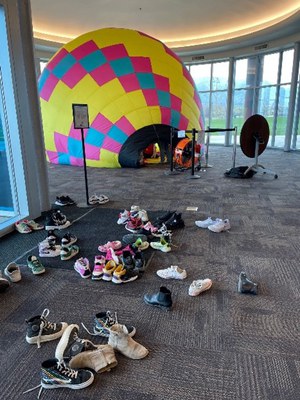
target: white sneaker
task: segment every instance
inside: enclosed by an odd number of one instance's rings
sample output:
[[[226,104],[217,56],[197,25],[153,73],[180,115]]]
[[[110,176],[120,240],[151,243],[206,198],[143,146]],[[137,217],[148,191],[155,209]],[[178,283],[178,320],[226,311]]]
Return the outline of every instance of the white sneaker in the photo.
[[[147,223],[149,220],[148,215],[146,210],[142,210],[138,211],[138,217],[141,218],[141,219],[143,223]]]
[[[186,278],[187,276],[186,270],[182,269],[177,266],[170,266],[170,267],[165,269],[159,270],[156,272],[159,277],[166,279],[179,279],[181,280]]]
[[[217,223],[212,225],[208,226],[208,229],[213,232],[220,233],[220,232],[229,230],[231,228],[230,224],[229,219],[225,219],[225,220],[218,221]]]
[[[221,221],[223,221],[222,220],[218,218],[215,220],[214,220],[210,217],[209,217],[205,220],[201,220],[195,221],[196,226],[200,227],[201,228],[207,228],[211,225],[213,225]]]
[[[39,245],[39,256],[42,257],[56,257],[60,255],[61,250],[61,246],[57,245],[46,244],[46,242],[41,242]]]
[[[196,296],[200,294],[202,292],[207,290],[211,288],[212,284],[212,283],[211,279],[205,279],[201,280],[197,280],[193,281],[189,288],[189,295],[192,296]]]
[[[136,205],[132,205],[130,211],[132,213],[140,211],[140,207]]]
[[[127,210],[122,211],[124,212],[119,213],[119,217],[117,221],[117,225],[118,223],[119,225],[127,223],[127,222],[130,218],[130,212]]]
[[[8,264],[4,271],[4,274],[9,278],[11,282],[17,282],[21,280],[21,274],[19,265],[13,262],[12,262]]]

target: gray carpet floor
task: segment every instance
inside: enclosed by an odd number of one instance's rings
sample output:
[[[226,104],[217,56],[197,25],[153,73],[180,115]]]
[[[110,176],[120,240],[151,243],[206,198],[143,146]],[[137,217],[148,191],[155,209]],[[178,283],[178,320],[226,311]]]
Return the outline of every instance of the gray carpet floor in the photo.
[[[256,175],[251,179],[240,180],[225,178],[223,173],[232,166],[232,148],[210,146],[209,163],[213,167],[199,172],[200,179],[190,179],[190,170],[170,177],[166,175],[167,165],[148,166],[140,169],[88,169],[89,193],[105,194],[110,198],[110,202],[95,209],[66,207],[62,210],[70,219],[77,220],[73,226],[79,239],[82,255],[87,254],[91,262],[100,241],[112,239],[110,225],[114,225],[120,211],[136,204],[154,214],[171,209],[180,211],[185,222],[185,228],[174,232],[172,252],[149,251],[147,268],[142,278],[126,285],[115,285],[101,281],[84,280],[72,269],[73,262],[52,268],[51,261],[45,259],[46,273],[40,276],[33,276],[24,263],[28,254],[36,251],[37,242],[45,236],[45,230],[28,235],[14,233],[1,240],[1,270],[9,262],[15,260],[21,264],[22,280],[0,295],[0,356],[1,400],[36,399],[38,391],[22,394],[26,390],[39,384],[41,362],[54,356],[57,341],[44,343],[40,349],[25,342],[26,326],[25,320],[49,308],[49,320],[55,322],[82,323],[91,328],[95,313],[107,310],[116,311],[121,323],[134,325],[137,330],[135,340],[149,348],[149,355],[141,360],[131,360],[117,353],[118,366],[111,371],[96,375],[94,383],[84,390],[61,389],[44,391],[42,398],[53,400],[65,399],[140,400],[298,400],[300,391],[299,300],[300,289],[299,268],[299,166],[300,154],[266,149],[259,162],[279,174],[278,180],[271,175]],[[49,165],[49,187],[51,202],[56,196],[67,194],[81,204],[85,199],[84,175],[82,168]],[[162,285],[172,290],[173,310],[168,313],[143,303],[144,293],[156,293]],[[195,221],[208,217],[230,218],[231,230],[219,234],[195,227]],[[175,264],[186,269],[188,277],[183,281],[163,280],[156,275],[156,270]],[[244,295],[237,293],[238,274],[243,270],[258,286],[258,296]],[[196,297],[189,297],[188,289],[193,279],[211,278],[213,282],[212,289]],[[254,160],[245,158],[238,148],[236,165],[250,165]],[[100,344],[100,338],[91,337],[81,328],[81,336]],[[186,207],[198,207],[197,211],[188,211]]]

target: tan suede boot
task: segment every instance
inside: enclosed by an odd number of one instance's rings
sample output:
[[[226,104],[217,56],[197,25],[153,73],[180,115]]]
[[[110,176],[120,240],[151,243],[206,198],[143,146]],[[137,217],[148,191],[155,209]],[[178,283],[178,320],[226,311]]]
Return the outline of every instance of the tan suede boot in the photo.
[[[110,333],[108,341],[108,344],[112,346],[113,348],[129,358],[134,359],[141,359],[147,356],[149,352],[145,347],[138,343],[129,336],[128,331],[125,325],[115,324],[110,329]]]

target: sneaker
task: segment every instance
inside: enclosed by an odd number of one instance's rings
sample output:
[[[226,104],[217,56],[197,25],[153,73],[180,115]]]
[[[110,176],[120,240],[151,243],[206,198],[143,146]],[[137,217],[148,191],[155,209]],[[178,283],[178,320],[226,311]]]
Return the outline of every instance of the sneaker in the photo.
[[[147,241],[147,236],[142,234],[136,233],[138,234],[132,233],[131,234],[127,234],[123,236],[122,241],[125,245],[127,245],[132,244],[136,242],[136,240],[140,238],[143,242],[146,241]]]
[[[142,209],[143,210],[139,210],[138,212],[138,216],[142,221],[143,223],[147,223],[149,220],[148,216],[147,211]]]
[[[14,262],[12,262],[8,264],[4,271],[4,274],[8,277],[11,282],[17,282],[21,280],[21,273],[19,265],[18,265]]]
[[[19,221],[15,223],[15,227],[18,232],[24,234],[31,233],[32,231],[32,229],[23,221]]]
[[[130,211],[130,213],[139,212],[140,211],[140,207],[136,205],[132,205]]]
[[[47,230],[53,230],[58,229],[58,230],[67,228],[68,227],[71,225],[70,220],[69,222],[64,214],[63,214],[58,210],[52,212],[51,216],[50,216],[46,219],[45,228]]]
[[[98,256],[95,256],[93,272],[92,273],[92,280],[101,280],[103,275],[103,269],[105,265],[106,260],[104,256],[102,255]]]
[[[200,294],[200,293],[209,289],[212,285],[212,281],[209,279],[205,279],[201,280],[194,280],[191,284],[188,292],[190,296],[196,296]]]
[[[115,261],[113,260],[109,260],[105,265],[104,269],[103,267],[103,272],[102,279],[105,281],[112,281],[112,278],[114,270],[117,268],[117,265]]]
[[[209,217],[205,220],[201,220],[195,221],[195,225],[201,228],[207,228],[211,225],[213,225],[222,220],[220,219],[213,220],[211,217]]]
[[[167,212],[159,217],[158,216],[153,224],[154,226],[158,226],[157,227],[162,225],[162,223],[164,223],[169,220],[176,211],[167,211]]]
[[[139,251],[133,256],[134,266],[136,267],[133,269],[139,272],[144,272],[145,268],[145,264],[146,264],[144,256],[142,252],[140,251]]]
[[[117,224],[122,225],[120,224],[125,224],[130,218],[130,212],[128,210],[124,210],[124,211],[119,213],[119,217],[117,221]]]
[[[169,220],[168,220],[164,223],[168,230],[169,229],[184,228],[185,225],[183,219],[182,221],[181,213],[174,213]]]
[[[112,282],[116,284],[118,284],[130,282],[136,280],[138,277],[138,272],[136,272],[131,269],[127,269],[122,265],[118,265],[116,269],[113,271]]]
[[[37,344],[40,348],[40,343],[54,340],[60,338],[68,325],[66,322],[54,323],[48,321],[47,318],[49,314],[49,309],[44,309],[41,315],[34,316],[28,320],[26,320],[27,326],[26,339],[27,343],[32,344]]]
[[[37,257],[33,255],[29,255],[27,259],[27,264],[30,269],[34,275],[38,275],[43,273],[45,272],[45,268],[44,267]]]
[[[110,333],[110,328],[114,325],[118,323],[117,314],[118,313],[113,313],[109,311],[105,311],[107,312],[101,312],[97,313],[94,319],[94,326],[93,331],[94,333],[87,332],[93,335],[105,337],[109,337]],[[136,332],[136,328],[132,326],[125,325],[127,330],[130,337],[134,336]],[[87,330],[83,324],[82,324],[85,329]]]
[[[41,390],[44,389],[66,388],[73,389],[82,389],[87,387],[91,385],[94,380],[94,376],[93,372],[86,369],[72,369],[66,365],[64,361],[59,361],[55,358],[53,359],[49,359],[43,362],[42,361],[41,376],[41,387],[39,395],[41,394]]]
[[[186,278],[187,276],[186,270],[182,269],[177,266],[171,266],[168,268],[159,270],[156,272],[158,276],[164,279],[177,279],[182,280]]]
[[[72,258],[79,253],[79,246],[75,245],[72,245],[68,247],[62,247],[60,251],[60,256],[61,260],[68,260]]]
[[[142,241],[141,237],[140,239],[139,237],[132,245],[133,249],[136,250],[134,249],[138,250],[143,251],[147,249],[148,249],[149,245],[149,242],[147,241]]]
[[[133,233],[137,233],[137,231],[141,228],[143,224],[142,225],[142,220],[138,217],[134,218],[130,218],[130,220],[126,223],[125,228],[127,230]]]
[[[39,244],[39,256],[42,257],[56,257],[60,255],[61,253],[61,246],[57,245],[50,245],[49,242],[42,242],[40,243]]]
[[[74,267],[75,271],[79,273],[81,276],[81,277],[85,279],[90,277],[91,275],[91,271],[89,265],[89,260],[86,258],[85,258],[82,257],[75,261]]]
[[[208,226],[208,229],[213,232],[218,233],[229,230],[231,228],[230,224],[229,219],[224,219],[226,220],[221,220],[219,221],[215,224]]]
[[[159,238],[166,236],[168,236],[172,234],[172,231],[168,229],[166,225],[163,223],[160,228],[156,231],[153,231],[152,234],[154,237],[161,237]]]
[[[123,250],[123,252],[121,256],[121,260],[124,267],[127,269],[133,270],[135,267],[134,261],[133,258],[134,255],[128,250]]]
[[[98,250],[101,252],[107,252],[111,247],[114,250],[120,249],[122,246],[122,245],[121,241],[109,241],[104,245],[100,245],[98,246]]]
[[[114,350],[110,345],[96,345],[89,340],[79,338],[78,334],[79,330],[79,326],[75,324],[70,324],[65,330],[57,346],[55,353],[55,357],[59,360],[64,360],[72,368],[89,368],[100,373],[109,370],[117,365],[117,361],[115,357]]]
[[[30,229],[35,231],[44,229],[44,225],[38,223],[33,220],[23,220],[23,221]]]
[[[154,233],[158,231],[158,228],[153,225],[149,220],[143,227],[143,228],[151,233]]]
[[[61,246],[66,247],[68,247],[76,243],[77,241],[77,237],[75,235],[68,232],[62,237],[61,242]]]
[[[2,277],[2,274],[0,270],[0,293],[4,292],[10,285],[9,281],[6,279]]]
[[[55,204],[61,206],[65,206],[69,205],[69,203],[66,197],[64,196],[57,196],[56,199]]]
[[[58,242],[59,238],[55,235],[54,230],[49,230],[48,233],[47,238],[42,241],[41,243],[49,243],[49,245],[54,245],[54,246],[58,244]]]
[[[160,242],[151,242],[150,245],[153,249],[160,250],[163,252],[170,252],[171,250],[170,244],[163,238],[161,238]]]
[[[109,202],[109,198],[107,196],[103,195],[99,195],[99,196],[95,194],[89,198],[89,204],[93,205],[100,204],[104,204],[108,202]]]

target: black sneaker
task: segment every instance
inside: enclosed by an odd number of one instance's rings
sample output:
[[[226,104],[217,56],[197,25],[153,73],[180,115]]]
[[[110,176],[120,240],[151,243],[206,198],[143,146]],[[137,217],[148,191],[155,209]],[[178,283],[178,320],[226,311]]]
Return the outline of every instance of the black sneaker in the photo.
[[[49,309],[45,309],[42,314],[31,318],[28,320],[26,320],[27,326],[26,341],[30,344],[37,344],[40,348],[40,343],[54,340],[60,338],[68,325],[66,322],[54,323],[50,322],[46,319],[49,314]]]
[[[68,232],[68,233],[65,234],[61,240],[61,246],[68,247],[72,245],[77,242],[77,237],[75,235]]]
[[[82,325],[87,332],[92,335],[95,336],[109,337],[110,333],[109,329],[118,322],[116,313],[112,314],[110,311],[102,312],[96,314],[94,320],[93,334],[89,331],[88,330],[82,322]],[[132,326],[125,325],[127,330],[130,337],[134,336],[136,332],[136,328]]]
[[[171,218],[176,212],[177,211],[167,211],[167,212],[159,217],[156,218],[153,224],[155,226],[160,226]]]
[[[135,267],[135,266],[132,253],[128,250],[124,250],[122,253],[121,258],[122,263],[125,268],[129,270],[133,270]]]
[[[66,366],[65,361],[60,361],[55,358],[53,359],[48,359],[42,363],[41,374],[41,384],[42,388],[47,389],[61,388],[66,387],[72,389],[82,389],[87,387],[92,384],[94,380],[94,376],[92,372],[88,370],[82,369],[72,369]]]
[[[140,251],[138,251],[134,256],[135,269],[136,269],[140,272],[144,272],[145,266],[145,259],[143,253]]]
[[[68,201],[68,199],[64,196],[59,196],[61,197],[56,197],[56,199],[55,204],[61,206],[65,206],[69,204]]]
[[[185,225],[183,219],[182,221],[181,213],[174,213],[171,217],[170,219],[165,222],[165,226],[169,229],[183,228]]]
[[[50,230],[49,229],[47,238],[46,240],[48,241],[49,245],[54,246],[58,244],[58,241],[59,239],[55,233],[54,230]]]
[[[64,229],[71,225],[70,220],[69,222],[64,214],[63,214],[58,210],[54,211],[53,211],[50,216],[46,219],[45,228],[47,230]]]
[[[2,277],[2,274],[0,270],[0,292],[4,292],[10,285],[9,281],[6,279]]]
[[[75,205],[76,203],[73,199],[68,196],[65,196],[65,198],[68,203],[68,205]]]
[[[98,347],[94,345],[91,341],[84,339],[80,339],[78,336],[79,326],[75,324],[70,324],[65,330],[57,346],[55,353],[55,357],[59,360],[69,360],[76,355],[84,351],[98,350]]]

